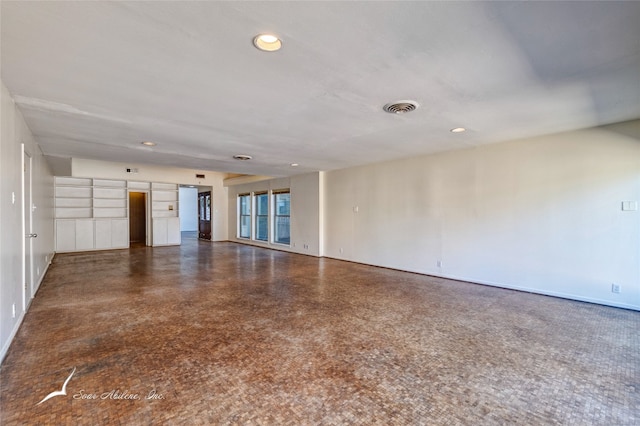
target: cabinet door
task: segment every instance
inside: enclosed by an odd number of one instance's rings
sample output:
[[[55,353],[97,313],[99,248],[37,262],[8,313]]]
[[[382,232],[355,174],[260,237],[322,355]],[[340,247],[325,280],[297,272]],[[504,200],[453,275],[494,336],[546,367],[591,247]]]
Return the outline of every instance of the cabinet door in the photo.
[[[107,249],[112,247],[112,225],[110,220],[95,220],[95,249]]]
[[[180,221],[179,217],[167,218],[167,244],[174,245],[180,245],[181,243]]]
[[[152,233],[153,237],[153,246],[166,245],[168,240],[167,229],[167,218],[154,218],[152,223],[153,225],[153,229]]]
[[[94,248],[94,222],[91,218],[86,220],[76,220],[76,231],[75,240],[76,250],[88,250]]]
[[[113,219],[111,222],[111,242],[113,248],[124,248],[129,247],[129,224],[128,219]]]
[[[75,220],[56,220],[56,252],[63,252],[74,251],[76,247],[76,227]]]

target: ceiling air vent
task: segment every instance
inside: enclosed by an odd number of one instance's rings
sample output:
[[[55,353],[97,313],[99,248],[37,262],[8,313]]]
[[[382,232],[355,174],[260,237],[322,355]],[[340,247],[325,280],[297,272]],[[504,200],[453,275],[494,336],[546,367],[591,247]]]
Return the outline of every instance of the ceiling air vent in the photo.
[[[242,161],[251,160],[252,158],[251,156],[242,154],[238,154],[233,156],[234,159]]]
[[[414,101],[404,100],[402,101],[398,101],[386,104],[383,108],[386,112],[397,114],[401,114],[413,111],[418,108],[418,103]]]

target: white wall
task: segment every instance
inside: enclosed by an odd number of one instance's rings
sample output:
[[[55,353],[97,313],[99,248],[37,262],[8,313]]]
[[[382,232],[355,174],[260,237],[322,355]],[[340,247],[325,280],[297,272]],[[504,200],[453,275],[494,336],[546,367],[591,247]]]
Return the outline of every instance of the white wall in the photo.
[[[180,225],[181,231],[198,231],[198,192],[197,188],[181,187],[179,189],[179,209]]]
[[[229,216],[229,240],[234,241],[293,252],[317,256],[321,255],[323,249],[320,245],[321,235],[320,201],[321,173],[316,172],[287,178],[280,178],[238,185],[229,186],[229,197],[228,202]],[[291,245],[287,246],[266,242],[241,239],[237,238],[237,194],[282,189],[290,188],[291,196]]]
[[[640,309],[640,211],[621,211],[622,200],[640,201],[640,121],[415,158],[329,172],[324,181],[325,256],[404,270],[636,309]],[[621,294],[611,293],[612,282],[621,285]]]
[[[113,179],[171,183],[201,186],[212,186],[212,196],[213,215],[212,226],[212,241],[226,241],[228,237],[227,200],[227,190],[222,183],[227,174],[219,172],[186,169],[147,165],[99,161],[73,158],[72,163],[72,176],[79,177]],[[137,168],[139,173],[133,174],[125,172],[127,168]],[[195,174],[204,174],[206,179],[197,179]]]
[[[25,240],[23,233],[22,192],[23,166],[22,161],[23,143],[26,150],[32,158],[32,191],[33,203],[37,207],[33,214],[34,232],[38,234],[38,238],[33,239],[33,268],[35,285],[39,286],[52,259],[54,250],[53,229],[53,182],[51,174],[39,148],[30,132],[6,87],[0,81],[0,112],[1,120],[0,143],[0,360],[3,359],[31,301],[31,291],[25,292],[23,288],[24,278],[24,257],[23,253]],[[15,304],[16,315],[11,311]]]

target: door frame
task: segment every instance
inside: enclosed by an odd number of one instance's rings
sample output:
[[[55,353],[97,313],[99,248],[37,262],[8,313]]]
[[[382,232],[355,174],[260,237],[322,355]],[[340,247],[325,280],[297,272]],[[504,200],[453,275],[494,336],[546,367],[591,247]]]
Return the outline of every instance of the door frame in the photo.
[[[198,228],[197,233],[198,237],[196,238],[206,241],[213,241],[213,225],[214,221],[213,199],[213,193],[212,188],[206,187],[198,187],[196,200],[197,200],[196,206],[198,214],[197,216],[198,220]],[[209,213],[209,239],[201,238],[200,234],[200,194],[209,194],[209,207],[208,205]],[[202,191],[201,192],[200,188],[207,189]]]
[[[22,198],[21,219],[22,224],[21,229],[23,237],[22,252],[22,292],[23,312],[25,312],[31,301],[35,292],[34,279],[33,242],[32,238],[27,236],[33,233],[33,158],[27,149],[24,143],[21,143],[21,149],[22,164],[21,191]],[[28,170],[28,183],[26,176]]]
[[[130,208],[129,204],[130,196],[129,194],[133,192],[138,193],[144,193],[145,195],[145,246],[152,246],[152,227],[151,220],[152,222],[151,209],[151,191],[147,189],[127,189],[127,226],[130,227]]]

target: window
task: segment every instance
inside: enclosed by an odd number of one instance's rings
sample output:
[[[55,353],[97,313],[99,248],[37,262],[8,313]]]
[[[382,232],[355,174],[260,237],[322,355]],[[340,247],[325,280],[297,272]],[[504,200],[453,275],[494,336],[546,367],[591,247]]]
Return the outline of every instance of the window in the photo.
[[[251,234],[251,201],[250,194],[241,194],[238,196],[239,212],[239,222],[238,237],[243,238],[250,238]]]
[[[290,193],[288,189],[284,190],[273,191],[274,205],[274,242],[282,244],[290,244]]]
[[[268,195],[265,191],[261,193],[255,193],[254,200],[255,198],[255,240],[268,241],[268,218],[269,204]]]

